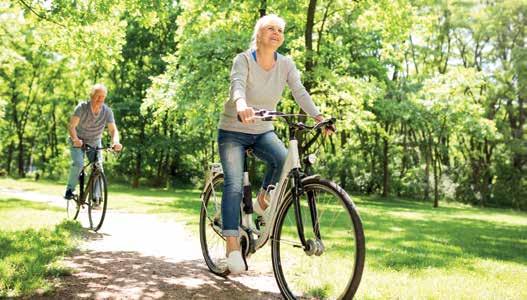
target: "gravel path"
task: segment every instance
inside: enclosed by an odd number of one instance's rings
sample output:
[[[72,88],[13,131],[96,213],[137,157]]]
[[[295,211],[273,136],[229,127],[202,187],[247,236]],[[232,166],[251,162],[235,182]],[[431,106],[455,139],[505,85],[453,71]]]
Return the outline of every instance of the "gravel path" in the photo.
[[[161,220],[153,215],[124,213],[109,211],[103,227],[98,233],[90,232],[79,250],[65,260],[66,264],[76,270],[72,276],[62,277],[57,283],[57,289],[53,295],[36,297],[40,299],[282,299],[269,265],[255,267],[245,274],[229,278],[218,277],[209,272],[202,258],[199,240],[187,232],[181,223]],[[49,203],[53,205],[64,206],[64,200],[59,197],[24,191],[12,190],[0,187],[0,195]],[[256,272],[263,269],[267,271],[262,273]]]

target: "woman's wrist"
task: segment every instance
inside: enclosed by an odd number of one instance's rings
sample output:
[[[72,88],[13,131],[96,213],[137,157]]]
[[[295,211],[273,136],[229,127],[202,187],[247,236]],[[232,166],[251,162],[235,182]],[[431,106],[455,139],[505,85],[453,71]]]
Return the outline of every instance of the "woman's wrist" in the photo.
[[[236,108],[237,112],[243,111],[247,108],[247,104],[245,100],[243,99],[239,99],[235,102],[236,104]]]

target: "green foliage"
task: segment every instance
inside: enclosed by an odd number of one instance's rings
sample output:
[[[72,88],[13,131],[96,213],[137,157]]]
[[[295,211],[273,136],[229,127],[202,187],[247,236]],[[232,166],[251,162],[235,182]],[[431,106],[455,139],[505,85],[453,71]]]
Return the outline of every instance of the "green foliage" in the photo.
[[[463,202],[486,206],[511,206],[517,209],[526,207],[525,170],[526,166],[525,117],[527,63],[525,20],[527,1],[446,1],[442,0],[352,1],[345,0],[317,1],[311,37],[306,35],[309,2],[295,1],[140,1],[136,0],[83,2],[62,1],[34,2],[31,10],[17,2],[0,2],[0,39],[4,48],[0,55],[0,135],[0,169],[12,176],[25,176],[28,171],[35,170],[44,177],[63,178],[68,164],[65,127],[74,105],[87,97],[87,88],[99,80],[111,87],[107,101],[114,110],[125,147],[121,159],[107,166],[112,175],[135,186],[141,183],[159,186],[201,183],[203,171],[210,161],[218,161],[216,141],[217,122],[229,90],[229,73],[234,56],[248,47],[255,22],[262,12],[278,14],[286,20],[285,43],[279,51],[293,58],[311,95],[324,114],[338,117],[338,132],[333,137],[315,142],[306,152],[318,152],[325,163],[315,169],[353,191],[401,195],[421,199],[455,198]],[[278,109],[291,112],[300,110],[287,91]],[[278,124],[277,130],[281,135],[285,129]]]

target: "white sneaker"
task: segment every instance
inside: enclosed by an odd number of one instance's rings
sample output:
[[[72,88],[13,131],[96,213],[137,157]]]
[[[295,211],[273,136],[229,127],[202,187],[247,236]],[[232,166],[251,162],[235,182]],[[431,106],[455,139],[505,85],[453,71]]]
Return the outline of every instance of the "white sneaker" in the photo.
[[[240,251],[239,250],[235,250],[230,252],[227,258],[227,266],[229,270],[232,275],[240,274],[246,270],[246,267]]]

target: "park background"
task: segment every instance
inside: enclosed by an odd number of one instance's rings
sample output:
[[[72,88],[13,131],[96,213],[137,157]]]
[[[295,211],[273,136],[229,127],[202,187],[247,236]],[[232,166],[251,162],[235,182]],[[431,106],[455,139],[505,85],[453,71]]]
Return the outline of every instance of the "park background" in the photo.
[[[137,199],[128,195],[149,195],[147,191],[158,191],[171,203],[164,212],[181,213],[181,203],[200,195],[189,191],[201,187],[208,164],[219,160],[216,141],[218,119],[228,95],[230,70],[234,56],[248,48],[254,24],[261,15],[274,13],[286,19],[285,41],[279,52],[294,58],[305,86],[325,115],[337,117],[337,133],[328,138],[312,140],[310,136],[300,136],[301,154],[318,153],[315,171],[340,183],[358,202],[369,242],[369,268],[383,275],[365,277],[366,295],[376,283],[385,284],[372,298],[396,297],[406,291],[390,288],[389,281],[398,282],[400,276],[424,276],[417,288],[434,286],[424,272],[455,287],[457,281],[476,287],[476,282],[486,282],[490,297],[520,298],[526,282],[526,225],[527,185],[526,103],[527,99],[527,0],[393,0],[348,0],[146,1],[137,0],[63,1],[0,1],[0,175],[17,180],[1,179],[2,186],[30,187],[62,194],[70,162],[66,125],[77,103],[88,100],[89,88],[99,81],[110,88],[106,103],[113,109],[124,149],[120,157],[107,156],[104,168],[112,184],[128,194],[113,199]],[[10,211],[18,208],[37,209],[29,204],[19,205],[3,201],[2,211],[8,230],[20,230],[10,222]],[[277,110],[292,112],[301,111],[287,90]],[[110,201],[122,210],[148,211],[148,207],[128,202],[129,206]],[[18,295],[22,289],[3,284],[4,295]],[[261,178],[263,165],[252,164],[251,177]],[[387,237],[394,227],[407,233],[396,240]],[[480,292],[458,291],[461,297],[480,298]],[[415,291],[417,297],[442,297],[426,291]],[[189,208],[188,221],[200,209],[197,201],[195,211]],[[278,135],[285,133],[284,125],[276,124]],[[509,285],[504,293],[499,289],[504,279]],[[184,194],[171,198],[171,190]],[[425,244],[424,236],[433,237]],[[3,233],[13,239],[13,233]]]
[[[527,61],[526,2],[521,0],[493,1],[438,1],[434,0],[362,1],[129,1],[5,1],[1,3],[0,134],[0,171],[7,176],[65,179],[68,168],[67,123],[75,106],[86,99],[91,85],[100,81],[109,87],[107,103],[113,109],[125,149],[121,157],[106,166],[113,178],[134,186],[176,187],[184,184],[200,185],[208,163],[218,161],[216,139],[218,117],[228,96],[230,67],[236,54],[247,49],[254,23],[261,14],[276,13],[287,20],[285,42],[279,51],[293,57],[302,73],[304,84],[324,114],[338,118],[338,132],[331,138],[310,143],[309,137],[302,138],[301,153],[318,153],[321,162],[316,171],[336,180],[349,192],[399,196],[436,202],[445,199],[485,206],[527,209],[527,181],[525,174],[527,159],[526,131]],[[300,111],[287,91],[278,109],[289,112]]]

